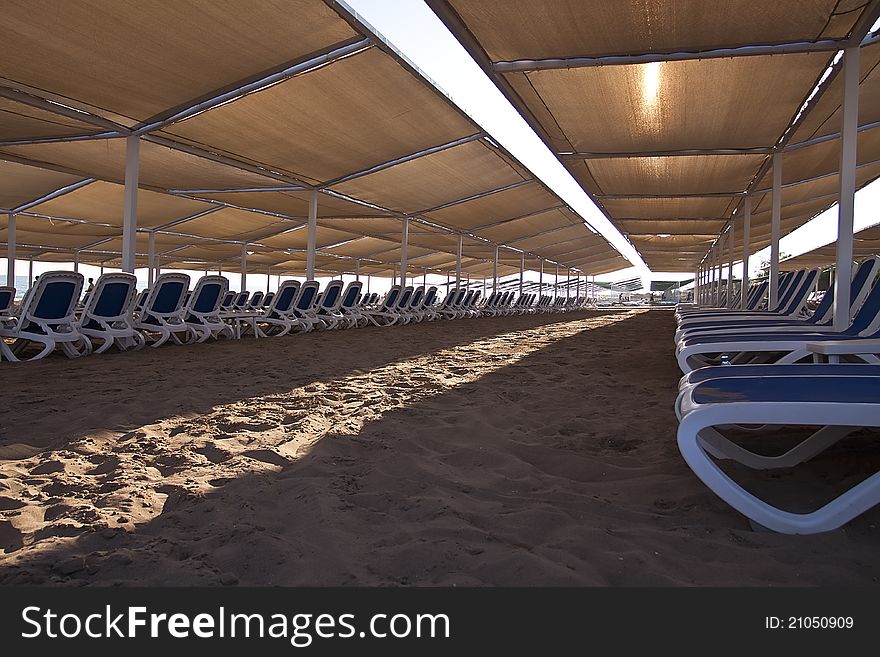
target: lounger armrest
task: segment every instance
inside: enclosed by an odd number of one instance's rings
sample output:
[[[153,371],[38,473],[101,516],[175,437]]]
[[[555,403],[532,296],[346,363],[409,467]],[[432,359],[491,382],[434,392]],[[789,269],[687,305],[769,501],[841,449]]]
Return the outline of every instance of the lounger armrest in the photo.
[[[806,344],[806,349],[812,353],[826,355],[845,355],[876,354],[880,353],[880,339],[858,339],[854,340],[826,341]]]

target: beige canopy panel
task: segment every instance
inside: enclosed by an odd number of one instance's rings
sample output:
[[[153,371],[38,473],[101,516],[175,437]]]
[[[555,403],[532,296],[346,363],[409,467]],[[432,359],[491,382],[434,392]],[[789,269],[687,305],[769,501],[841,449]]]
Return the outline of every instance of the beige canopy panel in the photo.
[[[597,235],[554,194],[344,8],[332,0],[256,0],[245,5],[231,0],[185,0],[172,4],[150,0],[130,6],[110,0],[92,0],[77,4],[13,1],[4,4],[4,57],[0,69],[0,210],[18,216],[18,244],[26,236],[48,251],[118,262],[126,206],[125,181],[133,135],[137,137],[137,263],[147,262],[150,247],[162,266],[240,267],[243,249],[249,254],[243,266],[301,272],[305,266],[311,196],[317,192],[316,271],[346,271],[369,266],[385,271],[404,257],[402,219],[410,217],[407,257],[415,268],[455,269],[461,240],[463,268],[494,266],[494,247],[527,251],[527,263],[556,262],[595,275],[612,263],[628,266],[611,245]],[[100,253],[78,238],[88,229],[70,227],[77,223],[100,228]],[[35,216],[72,221],[43,224],[32,232],[24,226]]]
[[[836,174],[839,165],[842,89],[838,51],[861,44],[860,79],[859,188],[878,177],[874,165],[880,161],[880,71],[880,46],[877,35],[866,35],[880,13],[880,3],[870,0],[783,0],[761,3],[747,0],[713,3],[696,0],[624,2],[593,0],[426,0],[620,230],[627,235],[652,270],[694,272],[719,233],[742,214],[744,196],[755,195],[751,252],[765,243],[763,210],[769,203],[771,154],[783,151],[783,205],[798,204],[784,211],[783,232],[793,230],[835,202],[837,190],[810,183]],[[688,237],[671,252],[660,243]]]

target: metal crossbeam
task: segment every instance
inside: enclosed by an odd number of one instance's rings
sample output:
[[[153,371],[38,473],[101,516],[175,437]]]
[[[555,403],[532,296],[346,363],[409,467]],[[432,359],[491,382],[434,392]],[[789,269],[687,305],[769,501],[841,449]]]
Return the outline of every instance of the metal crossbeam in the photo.
[[[257,92],[270,86],[338,60],[364,51],[372,47],[372,41],[366,37],[335,44],[317,52],[284,64],[280,68],[241,80],[184,105],[162,112],[134,127],[133,132],[138,135],[143,135],[233,101],[251,93]]]

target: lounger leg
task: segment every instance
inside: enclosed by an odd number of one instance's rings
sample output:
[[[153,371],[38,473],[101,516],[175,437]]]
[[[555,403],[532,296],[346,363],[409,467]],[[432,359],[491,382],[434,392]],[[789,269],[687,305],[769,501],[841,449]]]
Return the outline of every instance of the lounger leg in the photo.
[[[700,431],[699,438],[706,452],[719,459],[733,459],[753,469],[770,469],[790,467],[806,461],[812,458],[860,428],[858,427],[827,426],[818,430],[796,446],[781,455],[775,456],[763,456],[750,451],[730,441],[713,427],[706,427]]]
[[[685,460],[696,475],[716,494],[738,511],[756,523],[771,530],[788,534],[810,534],[833,530],[880,502],[880,472],[876,473],[816,511],[804,514],[787,512],[766,503],[748,492],[724,473],[707,455],[700,437],[703,430],[701,413],[695,411],[688,415],[680,425],[678,433],[678,446]]]

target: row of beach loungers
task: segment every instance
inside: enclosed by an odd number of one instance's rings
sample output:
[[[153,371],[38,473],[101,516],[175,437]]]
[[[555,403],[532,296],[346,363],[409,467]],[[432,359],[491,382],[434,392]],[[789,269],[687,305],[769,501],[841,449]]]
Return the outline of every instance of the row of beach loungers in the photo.
[[[676,411],[679,420],[678,443],[680,451],[695,474],[720,497],[759,526],[783,533],[804,534],[833,530],[880,502],[880,472],[875,473],[815,511],[800,513],[779,509],[748,491],[719,467],[718,460],[732,460],[753,469],[790,468],[809,460],[847,436],[862,429],[880,427],[880,286],[878,278],[879,257],[870,257],[856,266],[850,288],[850,324],[841,330],[833,328],[834,286],[825,292],[812,312],[806,309],[806,301],[815,285],[817,271],[806,270],[781,275],[776,304],[769,309],[765,302],[767,283],[752,285],[746,291],[746,310],[740,310],[739,296],[716,308],[681,306],[677,309],[676,357],[684,375],[680,382]],[[731,438],[735,435],[750,434],[752,440],[781,427],[809,428],[807,438],[791,448],[771,456],[772,443],[758,453],[746,448]]]
[[[66,270],[41,274],[16,308],[13,287],[0,287],[0,361],[39,360],[59,348],[70,358],[104,352],[114,346],[122,350],[138,349],[148,344],[156,348],[167,342],[186,344],[220,338],[239,338],[249,333],[259,337],[368,326],[391,326],[427,321],[571,311],[592,305],[592,299],[506,292],[493,293],[483,299],[479,289],[452,288],[441,302],[436,286],[392,286],[386,295],[362,292],[362,282],[330,281],[322,291],[316,281],[285,280],[276,292],[267,294],[229,291],[229,281],[223,276],[203,276],[190,291],[190,277],[183,273],[163,272],[150,288],[137,293],[135,276],[123,273],[102,274],[80,305],[83,276]]]

